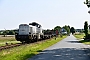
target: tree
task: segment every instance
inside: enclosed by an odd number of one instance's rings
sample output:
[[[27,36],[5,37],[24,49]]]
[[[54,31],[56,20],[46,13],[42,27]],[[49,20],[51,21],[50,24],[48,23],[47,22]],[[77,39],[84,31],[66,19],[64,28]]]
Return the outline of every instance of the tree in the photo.
[[[13,30],[6,30],[4,32],[3,30],[2,36],[3,34],[5,38],[6,35],[15,35],[15,31]]]
[[[71,27],[70,31],[72,34],[76,32],[75,31],[74,27]]]
[[[88,23],[89,22],[85,21],[84,26],[84,31],[86,37],[88,34]]]
[[[9,31],[8,30],[4,30],[2,34],[2,36],[3,34],[5,38],[6,37]]]
[[[2,35],[1,31],[0,34],[1,35]]]
[[[90,5],[90,1],[89,0],[85,0],[87,1],[83,3],[86,4],[89,9]]]
[[[68,24],[68,26],[70,30],[70,26]]]
[[[60,33],[61,27],[60,26],[56,26],[55,28],[54,26],[54,30],[57,35]]]
[[[8,35],[14,35],[16,33],[12,30],[9,30]]]
[[[54,26],[54,30],[60,30],[62,28],[60,26],[56,26],[55,28]]]
[[[88,4],[88,0],[85,1],[87,2],[84,2],[84,4]]]

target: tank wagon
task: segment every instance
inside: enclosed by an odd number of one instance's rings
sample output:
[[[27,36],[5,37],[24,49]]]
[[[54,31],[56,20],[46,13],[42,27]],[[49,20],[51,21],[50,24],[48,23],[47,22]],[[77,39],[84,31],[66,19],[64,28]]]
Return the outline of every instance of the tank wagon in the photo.
[[[35,22],[31,22],[33,23],[25,24],[20,24],[19,27],[18,33],[15,34],[15,37],[17,41],[26,42],[34,42],[40,40],[48,39],[52,37],[53,37],[51,33],[52,32],[47,33],[47,35],[44,31],[43,33],[42,26],[41,25]]]
[[[42,30],[45,32],[43,32],[45,37],[49,38],[57,36],[56,35],[56,31],[54,30]]]

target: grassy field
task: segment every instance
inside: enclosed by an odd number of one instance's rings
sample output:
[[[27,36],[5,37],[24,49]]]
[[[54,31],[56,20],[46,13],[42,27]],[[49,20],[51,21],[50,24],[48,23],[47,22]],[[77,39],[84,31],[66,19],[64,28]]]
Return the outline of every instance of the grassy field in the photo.
[[[58,37],[55,41],[55,38],[48,40],[46,40],[42,42],[38,42],[33,44],[29,44],[17,47],[16,47],[9,49],[1,51],[0,52],[0,60],[25,60],[39,53],[39,52],[52,45],[65,38],[66,36],[61,37],[63,38]]]
[[[85,35],[83,34],[75,34],[74,36],[78,39],[83,39]]]
[[[16,43],[21,43],[17,41],[16,41],[14,36],[8,36],[6,37],[0,36],[0,46],[4,46],[7,41],[8,44],[13,43],[13,44]]]
[[[90,41],[84,40],[81,39],[86,35],[82,34],[78,34],[80,35],[74,35],[79,41],[80,42],[85,44],[90,45]]]
[[[90,29],[88,33],[90,34]]]

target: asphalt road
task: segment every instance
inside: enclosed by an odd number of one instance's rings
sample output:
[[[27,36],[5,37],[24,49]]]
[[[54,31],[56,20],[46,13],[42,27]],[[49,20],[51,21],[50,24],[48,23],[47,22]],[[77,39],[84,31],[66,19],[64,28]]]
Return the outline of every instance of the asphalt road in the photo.
[[[27,60],[90,60],[90,52],[87,51],[90,51],[88,47],[85,45],[81,43],[79,43],[77,39],[72,35],[69,36],[61,41],[55,44],[41,52],[39,52],[41,53]]]

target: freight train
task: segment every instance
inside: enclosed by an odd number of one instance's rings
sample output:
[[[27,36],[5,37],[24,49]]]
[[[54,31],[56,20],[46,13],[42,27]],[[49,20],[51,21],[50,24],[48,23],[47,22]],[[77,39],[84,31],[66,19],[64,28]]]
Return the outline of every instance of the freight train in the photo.
[[[56,35],[54,34],[56,33],[52,33],[52,31],[46,32],[46,34],[44,30],[43,30],[41,25],[35,22],[31,22],[33,23],[25,24],[20,24],[19,27],[18,33],[15,34],[15,37],[17,41],[24,42],[34,42],[40,40],[48,39]]]

